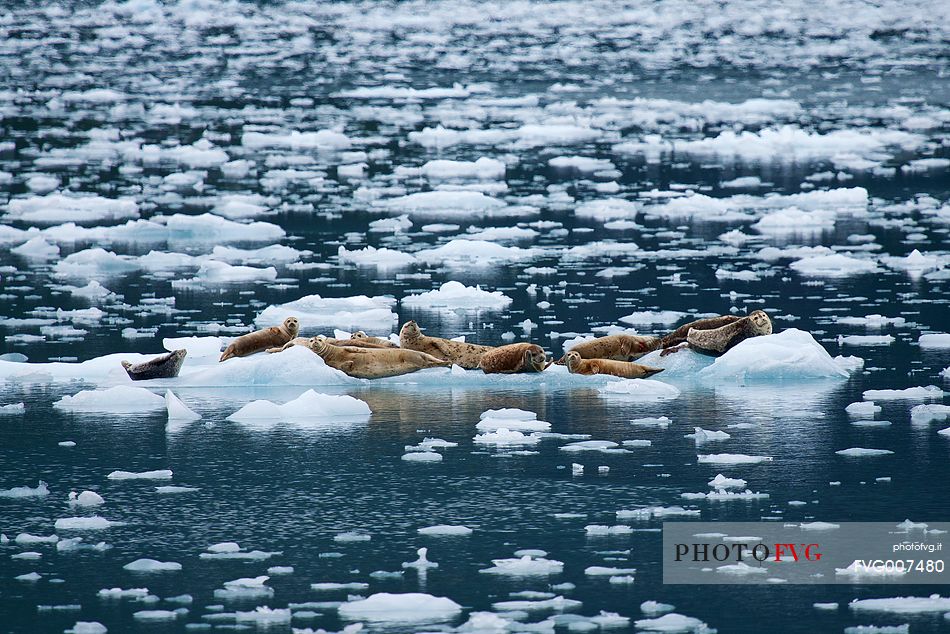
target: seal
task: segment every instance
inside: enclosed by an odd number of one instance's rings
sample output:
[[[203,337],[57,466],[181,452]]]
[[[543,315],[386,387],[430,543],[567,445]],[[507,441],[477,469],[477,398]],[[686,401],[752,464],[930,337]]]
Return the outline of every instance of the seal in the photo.
[[[568,371],[573,374],[588,375],[604,374],[626,378],[645,378],[663,371],[663,369],[630,362],[607,359],[584,359],[576,350],[571,350],[564,357]]]
[[[570,351],[577,352],[581,359],[606,359],[625,362],[635,360],[660,347],[661,338],[652,336],[639,336],[623,334],[617,334],[598,338],[575,345]],[[565,365],[566,354],[555,363]]]
[[[772,323],[767,314],[761,310],[756,310],[747,316],[715,329],[695,330],[690,330],[687,336],[687,341],[689,348],[705,354],[716,356],[723,354],[742,341],[757,336],[768,335],[772,333]]]
[[[497,348],[424,335],[415,321],[408,321],[401,328],[399,337],[400,341],[400,346],[404,349],[419,351],[453,363],[465,369],[475,369],[479,367],[479,362],[484,354]]]
[[[134,381],[177,377],[187,353],[187,349],[180,349],[137,364],[122,360],[121,364],[131,379]]]
[[[545,352],[539,345],[528,343],[517,343],[493,348],[482,355],[478,366],[485,374],[498,373],[541,372],[550,365]]]
[[[369,336],[365,332],[360,330],[351,334],[349,342],[347,345],[356,345],[366,347],[398,348],[398,346],[389,339]]]
[[[293,340],[299,332],[299,320],[295,317],[287,317],[279,327],[271,327],[256,331],[236,338],[229,344],[220,357],[219,362],[235,357],[243,357],[275,347],[281,346]]]
[[[384,339],[366,336],[361,330],[350,337],[354,337],[358,334],[362,333],[362,337],[346,339],[325,338],[325,341],[331,345],[381,349],[398,349],[398,346]],[[296,345],[307,347],[309,348],[310,338],[304,337],[296,337],[282,346],[268,348],[265,352],[272,353],[281,352]]]
[[[700,330],[715,329],[732,323],[742,318],[731,314],[717,317],[697,320],[683,325],[679,327],[671,333],[661,338],[660,347],[664,349],[670,348],[686,342],[688,333],[691,329]]]
[[[423,369],[438,367],[451,367],[451,363],[421,352],[411,350],[380,348],[364,348],[352,346],[337,346],[327,343],[327,338],[320,336],[309,339],[309,348],[323,359],[327,365],[342,371],[351,377],[372,379],[403,375]]]

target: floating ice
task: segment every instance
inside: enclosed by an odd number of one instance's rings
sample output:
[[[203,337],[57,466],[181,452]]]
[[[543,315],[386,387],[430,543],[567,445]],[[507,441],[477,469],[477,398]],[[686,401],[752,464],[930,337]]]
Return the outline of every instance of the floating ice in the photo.
[[[450,281],[441,285],[439,289],[405,297],[401,302],[403,306],[426,308],[437,308],[481,310],[500,310],[510,305],[513,300],[500,291],[483,291],[480,286],[470,287],[456,281]]]
[[[390,249],[368,246],[360,250],[348,251],[344,246],[340,246],[337,253],[340,263],[350,263],[362,266],[374,266],[381,269],[397,268],[411,265],[416,262],[416,258],[409,254]]]
[[[282,405],[265,400],[253,401],[226,418],[236,422],[258,422],[263,420],[300,422],[331,417],[365,417],[371,414],[369,406],[363,401],[347,395],[333,395],[316,393],[312,390],[308,390],[299,397]]]
[[[726,464],[730,465],[753,464],[757,464],[765,462],[770,462],[774,459],[769,456],[763,456],[740,454],[721,453],[723,454],[701,454],[696,457],[699,464]]]
[[[97,493],[87,490],[77,495],[74,491],[71,491],[68,496],[68,502],[73,505],[81,506],[85,507],[102,505],[105,501],[103,497]]]
[[[133,218],[138,218],[139,212],[138,205],[132,199],[110,199],[95,195],[86,195],[51,193],[44,196],[33,196],[26,198],[14,198],[7,204],[7,218],[35,224],[53,224],[65,222],[73,222],[84,223]]]
[[[856,447],[837,451],[835,453],[839,455],[850,457],[879,456],[893,454],[894,452],[890,450],[865,448],[860,448]]]
[[[72,396],[66,396],[53,404],[56,408],[69,411],[84,412],[100,412],[143,413],[165,408],[165,399],[143,388],[120,385],[103,390],[84,390]]]
[[[633,530],[630,526],[624,525],[616,525],[612,526],[602,525],[585,525],[585,531],[588,536],[610,536],[632,534]],[[609,574],[627,574],[618,572]]]
[[[788,329],[777,334],[755,337],[744,340],[719,357],[709,366],[699,371],[699,376],[705,381],[730,382],[749,380],[769,381],[776,380],[795,380],[848,377],[849,373],[839,365],[809,333],[798,329]]]
[[[921,404],[914,406],[911,410],[911,422],[915,424],[923,424],[942,421],[950,419],[950,405],[932,404]]]
[[[519,431],[511,430],[505,427],[499,427],[494,431],[476,435],[473,440],[477,444],[491,445],[497,447],[504,447],[524,445],[533,445],[538,444],[541,440],[541,435],[536,433],[529,434],[525,434]]]
[[[132,472],[119,470],[110,472],[106,477],[111,480],[139,480],[143,479],[152,480],[158,479],[160,480],[172,478],[173,474],[172,470],[157,470],[141,472]]]
[[[0,498],[35,498],[44,497],[49,495],[49,490],[46,482],[39,481],[37,487],[21,486],[15,487],[8,489],[0,490]]]
[[[401,460],[409,462],[422,462],[429,463],[440,462],[443,460],[443,456],[433,451],[412,451],[402,455]]]
[[[148,558],[140,558],[123,566],[123,569],[133,572],[141,572],[145,573],[156,572],[169,572],[180,571],[182,568],[181,564],[176,562],[163,562]]]
[[[922,349],[945,349],[950,348],[950,334],[946,333],[938,333],[934,334],[926,334],[920,335],[918,342]]]
[[[617,381],[610,382],[600,388],[600,395],[612,397],[621,397],[625,400],[650,401],[660,401],[674,399],[680,395],[680,390],[673,386],[659,381],[646,379],[622,379]]]
[[[0,406],[0,416],[7,415],[14,415],[23,414],[25,411],[25,404],[21,402],[22,403],[17,403]]]
[[[106,627],[100,623],[96,622],[89,622],[77,621],[71,629],[64,630],[65,634],[104,634],[108,631]]]
[[[169,420],[182,422],[198,420],[202,417],[190,409],[170,390],[166,390],[165,397],[166,408]]]
[[[520,262],[536,258],[545,254],[545,250],[538,248],[523,248],[511,246],[504,246],[483,240],[467,239],[455,239],[441,246],[417,252],[416,257],[419,261],[431,264],[445,264],[449,265],[468,264],[480,266],[486,266],[495,265],[507,262]]]
[[[845,409],[845,410],[850,416],[868,418],[881,411],[881,407],[877,405],[872,401],[861,401],[849,404]]]
[[[255,325],[260,328],[269,327],[282,323],[287,317],[294,316],[299,319],[301,332],[326,328],[338,328],[350,331],[363,329],[369,332],[390,332],[395,324],[398,316],[391,310],[397,301],[393,298],[381,296],[373,297],[361,296],[338,298],[324,298],[316,294],[303,297],[285,304],[270,306],[262,311],[255,320]]]
[[[546,559],[542,557],[534,558],[529,555],[525,555],[519,558],[492,560],[493,567],[479,570],[483,573],[510,576],[545,576],[562,573],[563,569],[563,563],[559,561]]]
[[[843,277],[856,274],[873,273],[881,271],[874,260],[860,259],[840,254],[833,255],[822,255],[806,257],[791,263],[790,268],[805,275],[824,277]]]
[[[950,597],[943,597],[937,594],[933,594],[928,597],[902,597],[854,600],[847,605],[852,611],[881,612],[904,614],[939,612],[950,610]]]
[[[437,159],[429,161],[421,167],[421,173],[430,180],[495,179],[503,179],[507,170],[504,163],[498,160],[485,157],[482,157],[473,162]]]
[[[684,437],[693,439],[696,444],[700,444],[705,442],[726,440],[732,437],[729,434],[725,432],[717,430],[716,431],[708,430],[698,427],[694,427],[694,433],[685,435]]]
[[[462,525],[435,525],[428,527],[420,528],[416,531],[421,535],[432,536],[467,536],[472,534],[472,529]]]
[[[710,487],[718,490],[735,488],[740,489],[746,486],[746,480],[739,478],[729,478],[720,473],[714,478],[707,483]]]
[[[377,593],[367,598],[342,604],[338,611],[341,618],[351,620],[363,620],[375,622],[436,622],[452,619],[461,613],[461,606],[450,599],[422,593],[405,593],[401,594]]]
[[[867,390],[863,392],[862,396],[866,401],[889,400],[923,400],[940,399],[946,393],[936,386],[931,385],[924,387],[921,386],[902,389],[885,389]]]
[[[697,618],[685,616],[677,613],[668,613],[661,617],[650,619],[640,619],[635,621],[634,625],[637,629],[652,632],[681,633],[693,633],[700,634],[711,631],[705,623]]]
[[[293,130],[286,134],[275,133],[246,132],[242,135],[241,142],[243,146],[250,149],[279,148],[298,150],[305,149],[328,150],[343,150],[351,147],[352,141],[344,134],[331,130],[321,130],[313,132],[301,132]]]

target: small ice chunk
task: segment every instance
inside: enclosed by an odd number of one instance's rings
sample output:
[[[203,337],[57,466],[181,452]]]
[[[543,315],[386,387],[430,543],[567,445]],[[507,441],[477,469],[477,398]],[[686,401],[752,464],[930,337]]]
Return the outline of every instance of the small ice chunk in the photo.
[[[479,570],[483,573],[510,576],[547,576],[561,573],[563,569],[563,563],[555,560],[549,560],[543,557],[533,558],[529,555],[525,555],[519,558],[492,560],[493,567]]]
[[[140,558],[123,566],[123,569],[134,572],[141,572],[145,573],[156,572],[167,572],[180,571],[182,568],[181,564],[176,562],[163,562],[148,558]]]
[[[8,489],[0,490],[0,498],[18,498],[16,499],[29,498],[44,497],[49,495],[49,490],[46,482],[39,481],[37,487],[21,486],[15,487]]]
[[[421,535],[434,536],[468,536],[472,534],[472,529],[462,525],[435,525],[428,527],[420,528],[416,531]]]
[[[72,396],[66,396],[53,404],[55,408],[71,411],[92,412],[143,413],[165,408],[165,399],[144,388],[120,385],[103,390],[83,390]]]
[[[74,491],[71,491],[68,496],[68,500],[70,504],[87,507],[100,505],[105,503],[104,498],[97,493],[89,490],[86,490],[77,495]]]
[[[836,451],[835,453],[839,455],[851,457],[878,456],[893,454],[894,452],[890,450],[881,449],[863,448],[853,447],[855,448],[850,448]]]
[[[186,406],[170,389],[165,392],[165,400],[168,419],[172,421],[191,421],[200,419],[202,417]]]
[[[703,464],[729,464],[733,465],[746,464],[757,464],[765,462],[770,462],[774,459],[770,456],[763,456],[740,454],[734,454],[725,453],[721,454],[702,454],[698,455],[698,463]]]
[[[126,480],[149,479],[171,479],[173,475],[172,470],[157,470],[141,472],[133,472],[118,470],[108,473],[107,478],[111,480]]]

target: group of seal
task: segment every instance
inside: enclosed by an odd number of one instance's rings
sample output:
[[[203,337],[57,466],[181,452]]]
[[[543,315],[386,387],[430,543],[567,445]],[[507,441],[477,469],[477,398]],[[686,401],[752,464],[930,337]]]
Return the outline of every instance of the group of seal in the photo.
[[[458,366],[467,370],[480,369],[487,374],[506,374],[544,371],[554,363],[565,365],[570,373],[582,375],[604,374],[627,378],[645,378],[664,370],[633,362],[654,350],[662,350],[661,357],[685,347],[707,355],[720,356],[745,339],[773,333],[771,321],[765,311],[757,310],[746,316],[722,316],[690,322],[661,337],[619,334],[600,337],[575,345],[557,362],[552,361],[541,346],[528,342],[514,343],[495,347],[424,335],[415,321],[407,321],[399,331],[399,346],[387,339],[369,336],[363,331],[354,332],[349,339],[335,339],[320,335],[308,338],[299,336],[300,324],[296,317],[287,317],[281,325],[262,329],[236,338],[224,349],[219,362],[260,352],[279,353],[297,345],[305,347],[321,357],[327,365],[356,378],[381,378],[401,375],[429,368]],[[186,350],[178,350],[137,365],[124,361],[122,365],[133,380],[176,377],[186,354]]]

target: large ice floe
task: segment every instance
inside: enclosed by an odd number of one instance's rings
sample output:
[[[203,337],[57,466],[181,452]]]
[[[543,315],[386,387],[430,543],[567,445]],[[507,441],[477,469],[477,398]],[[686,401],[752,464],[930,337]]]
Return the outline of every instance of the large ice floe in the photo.
[[[462,609],[460,605],[448,598],[421,593],[405,593],[401,594],[377,593],[366,598],[344,603],[338,607],[340,618],[351,620],[362,620],[386,623],[414,622],[419,623],[447,621],[459,615]]]
[[[637,363],[666,369],[656,378],[676,382],[697,379],[705,383],[719,385],[733,385],[744,382],[767,383],[773,381],[795,381],[819,379],[841,379],[849,377],[851,372],[861,365],[858,358],[833,357],[807,332],[792,328],[771,335],[754,337],[741,342],[721,356],[713,357],[685,349],[662,357],[658,350],[640,358]]]
[[[362,329],[372,333],[388,334],[396,324],[397,316],[392,309],[397,301],[393,298],[384,296],[361,296],[337,298],[325,298],[315,294],[306,296],[284,304],[268,306],[255,318],[255,324],[261,328],[278,324],[288,317],[293,316],[299,318],[301,331],[335,328],[350,330]]]
[[[282,421],[299,425],[318,425],[327,419],[347,418],[352,419],[367,419],[371,413],[369,406],[363,401],[347,395],[337,395],[319,394],[309,389],[297,398],[281,405],[265,400],[259,400],[249,403],[226,418],[232,421],[257,426],[264,426]]]

